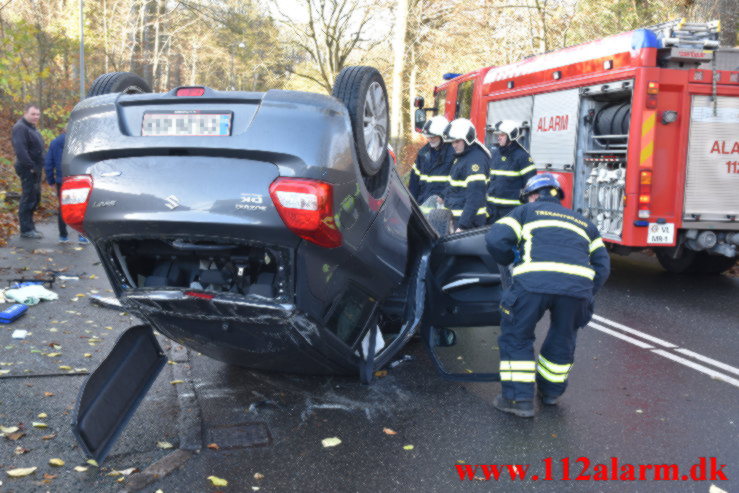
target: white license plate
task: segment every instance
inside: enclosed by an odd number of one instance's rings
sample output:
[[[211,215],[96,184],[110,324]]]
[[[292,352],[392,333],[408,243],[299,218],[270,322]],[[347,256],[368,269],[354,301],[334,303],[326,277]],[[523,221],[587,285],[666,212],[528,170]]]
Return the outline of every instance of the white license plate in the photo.
[[[230,136],[232,113],[228,111],[203,111],[193,110],[191,111],[164,111],[160,112],[150,111],[144,113],[142,125],[142,136]]]
[[[647,244],[674,244],[674,223],[666,223],[662,224],[656,223],[649,223],[648,229]]]

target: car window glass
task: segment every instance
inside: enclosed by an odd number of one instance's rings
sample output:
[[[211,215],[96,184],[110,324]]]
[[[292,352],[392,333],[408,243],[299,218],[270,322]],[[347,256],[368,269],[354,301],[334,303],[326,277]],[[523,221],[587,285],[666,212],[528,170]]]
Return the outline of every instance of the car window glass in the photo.
[[[472,80],[461,83],[458,88],[457,99],[457,110],[455,118],[469,118],[471,112],[474,81]]]

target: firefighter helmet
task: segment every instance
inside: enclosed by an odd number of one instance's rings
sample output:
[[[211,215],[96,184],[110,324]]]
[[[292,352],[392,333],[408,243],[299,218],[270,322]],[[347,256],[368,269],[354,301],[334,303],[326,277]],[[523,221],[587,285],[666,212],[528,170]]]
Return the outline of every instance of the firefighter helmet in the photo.
[[[454,120],[448,125],[444,131],[443,136],[445,141],[463,140],[467,145],[471,145],[476,142],[476,131],[474,125],[470,120],[463,118],[459,118]]]
[[[426,121],[423,127],[422,131],[422,135],[427,138],[436,136],[443,137],[444,131],[449,123],[447,119],[443,116],[439,115],[433,117]]]
[[[552,196],[558,195],[559,200],[563,200],[565,195],[556,176],[550,173],[541,173],[529,179],[522,190],[520,196],[521,203],[526,203],[530,194],[536,193],[542,193],[542,190],[549,189]]]
[[[505,134],[510,142],[515,141],[521,137],[521,132],[522,123],[511,120],[503,120],[496,123],[494,129],[494,134]]]

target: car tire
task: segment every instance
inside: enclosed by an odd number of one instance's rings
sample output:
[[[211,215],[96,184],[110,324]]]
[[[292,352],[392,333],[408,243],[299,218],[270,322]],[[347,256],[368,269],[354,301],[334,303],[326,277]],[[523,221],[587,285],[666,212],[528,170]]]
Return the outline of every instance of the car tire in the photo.
[[[667,247],[665,248],[655,248],[654,250],[658,260],[662,267],[670,273],[679,274],[687,274],[694,273],[695,271],[697,252],[684,248],[683,247],[681,255],[674,259],[675,247]]]
[[[444,208],[432,209],[427,216],[427,221],[440,236],[444,236],[451,233],[452,229],[452,218],[453,216],[451,210]]]
[[[136,74],[129,72],[112,72],[97,77],[92,84],[88,92],[87,97],[92,97],[112,93],[139,94],[152,92],[151,88],[145,80]]]
[[[351,66],[343,69],[336,78],[332,91],[332,95],[344,103],[349,113],[360,169],[365,176],[370,177],[378,173],[387,162],[389,134],[389,117],[387,92],[382,76],[376,68],[365,66]]]

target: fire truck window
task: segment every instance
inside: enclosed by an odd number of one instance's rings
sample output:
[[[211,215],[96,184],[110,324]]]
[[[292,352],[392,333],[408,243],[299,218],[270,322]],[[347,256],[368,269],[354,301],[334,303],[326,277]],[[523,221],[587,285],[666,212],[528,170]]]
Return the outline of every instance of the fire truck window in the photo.
[[[435,107],[434,115],[440,115],[445,116],[446,102],[446,90],[438,92],[435,96],[435,100],[434,109]]]
[[[470,80],[459,85],[457,96],[457,108],[455,118],[469,118],[471,112],[474,81]]]

